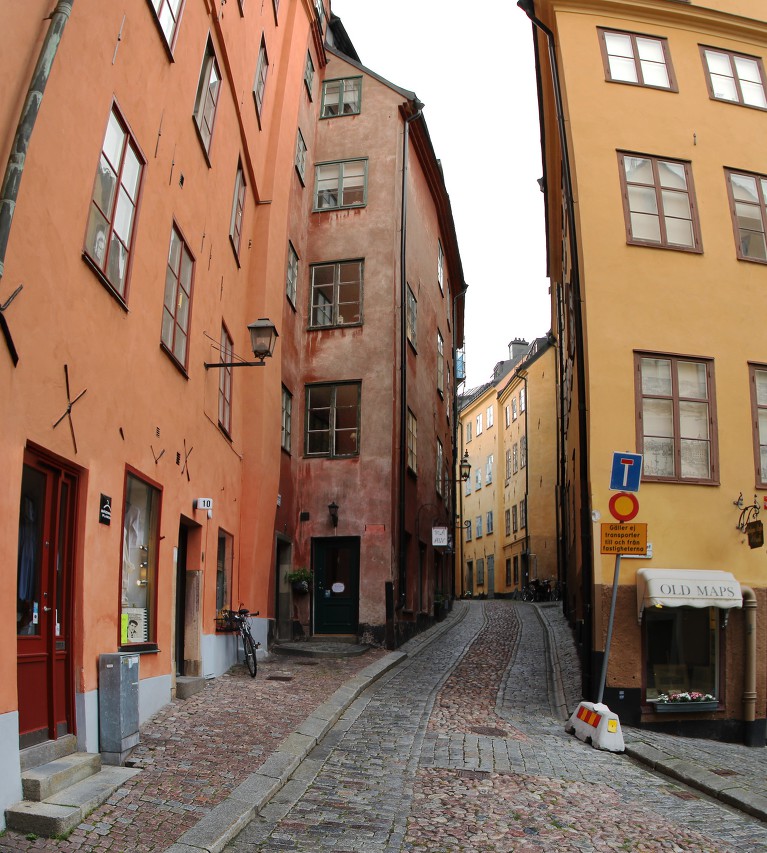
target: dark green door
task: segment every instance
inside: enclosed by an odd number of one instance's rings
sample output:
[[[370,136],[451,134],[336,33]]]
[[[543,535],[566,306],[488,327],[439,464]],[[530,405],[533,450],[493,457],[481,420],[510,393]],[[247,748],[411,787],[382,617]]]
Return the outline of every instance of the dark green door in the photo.
[[[314,634],[356,634],[358,627],[359,601],[359,565],[360,543],[358,538],[313,539],[314,604]]]

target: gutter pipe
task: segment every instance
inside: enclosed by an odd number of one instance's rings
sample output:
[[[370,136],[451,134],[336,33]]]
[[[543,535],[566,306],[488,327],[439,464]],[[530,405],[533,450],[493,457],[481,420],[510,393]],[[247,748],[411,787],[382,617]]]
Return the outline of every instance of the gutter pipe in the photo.
[[[565,190],[566,215],[569,226],[569,243],[571,262],[571,284],[574,296],[575,367],[578,384],[579,464],[580,484],[580,538],[582,577],[582,589],[589,591],[583,602],[584,638],[588,643],[589,655],[583,662],[584,696],[591,694],[592,680],[592,656],[594,647],[591,595],[593,579],[591,523],[590,512],[587,421],[582,302],[580,279],[580,264],[575,225],[575,214],[572,196],[572,180],[554,34],[542,21],[535,16],[534,0],[518,0],[517,5],[546,37],[547,41],[561,150],[563,178]]]

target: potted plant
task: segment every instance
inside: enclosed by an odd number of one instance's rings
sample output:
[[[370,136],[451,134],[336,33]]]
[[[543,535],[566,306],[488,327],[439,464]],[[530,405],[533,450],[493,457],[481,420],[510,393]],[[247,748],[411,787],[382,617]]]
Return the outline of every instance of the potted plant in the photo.
[[[285,580],[290,583],[294,592],[303,593],[307,593],[311,585],[312,577],[311,571],[305,567],[298,567],[292,571],[286,573]]]
[[[653,700],[656,712],[663,713],[695,712],[700,713],[714,711],[718,708],[718,699],[710,693],[702,693],[695,691],[684,692],[660,693],[657,700]]]

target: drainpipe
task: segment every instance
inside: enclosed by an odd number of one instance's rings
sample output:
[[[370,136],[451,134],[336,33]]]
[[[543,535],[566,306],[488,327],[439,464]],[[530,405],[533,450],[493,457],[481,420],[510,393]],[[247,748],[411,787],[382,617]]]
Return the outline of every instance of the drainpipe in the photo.
[[[3,276],[5,258],[13,216],[32,133],[40,108],[44,92],[65,26],[70,16],[74,0],[60,0],[50,18],[50,24],[35,67],[12,145],[0,193],[0,280]]]
[[[764,746],[765,737],[764,720],[757,726],[756,719],[756,661],[757,655],[756,632],[756,617],[757,601],[753,589],[742,586],[745,627],[744,682],[743,703],[744,727],[744,744],[748,746]]]
[[[574,306],[575,368],[578,385],[579,466],[580,484],[580,544],[582,571],[582,589],[587,592],[583,600],[584,639],[588,644],[588,654],[583,661],[583,696],[591,695],[594,644],[591,600],[593,577],[588,456],[588,423],[586,406],[585,361],[579,252],[576,236],[576,222],[572,192],[572,179],[569,157],[567,136],[555,44],[554,33],[534,14],[534,0],[518,0],[517,5],[546,37],[547,41],[561,150],[566,215],[569,225],[569,245],[571,261],[571,282]]]
[[[454,538],[452,575],[451,584],[451,597],[456,598],[456,589],[455,580],[459,538],[460,537],[461,570],[460,593],[462,598],[463,592],[463,483],[460,477],[456,478],[458,470],[458,461],[462,454],[459,449],[458,436],[459,432],[458,413],[458,391],[459,383],[457,373],[457,301],[465,296],[469,286],[464,282],[462,288],[453,298],[452,356],[454,380],[454,386],[452,403],[453,449],[453,462],[451,479],[454,485],[452,507],[452,534]],[[456,515],[458,515],[460,523],[456,533]],[[461,432],[461,444],[464,439]]]
[[[407,352],[407,272],[406,256],[407,234],[407,180],[409,137],[410,123],[422,116],[424,104],[417,99],[412,102],[417,112],[404,118],[402,179],[400,270],[401,283],[400,350],[400,427],[399,432],[400,442],[399,465],[399,531],[398,608],[404,606],[406,593],[405,487],[407,479]]]

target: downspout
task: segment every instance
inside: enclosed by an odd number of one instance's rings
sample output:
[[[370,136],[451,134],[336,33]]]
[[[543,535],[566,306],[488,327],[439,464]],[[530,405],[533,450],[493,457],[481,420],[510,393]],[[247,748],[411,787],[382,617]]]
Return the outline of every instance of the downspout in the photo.
[[[399,520],[398,608],[404,607],[406,588],[405,488],[407,473],[407,433],[407,269],[406,258],[407,236],[407,178],[410,123],[422,116],[424,104],[416,98],[413,102],[416,112],[404,118],[402,180],[401,219],[400,295],[401,299],[400,325],[400,415],[399,436],[400,440],[399,467]]]
[[[584,638],[588,644],[588,657],[582,661],[584,696],[591,694],[592,656],[594,648],[591,599],[593,579],[588,457],[585,370],[585,360],[579,257],[575,226],[575,215],[572,194],[572,179],[554,36],[553,32],[534,14],[534,0],[518,0],[517,5],[528,17],[536,28],[545,34],[547,41],[561,150],[567,219],[569,224],[569,243],[571,262],[571,281],[574,297],[574,329],[576,360],[575,364],[578,387],[579,460],[581,517],[580,522],[582,585],[587,594],[584,598]]]
[[[463,597],[463,481],[455,475],[458,471],[458,460],[462,455],[459,450],[458,443],[459,426],[458,421],[458,388],[459,384],[457,372],[457,304],[459,298],[464,298],[469,286],[464,282],[462,288],[453,298],[452,358],[454,379],[454,385],[452,405],[453,415],[453,451],[452,480],[455,487],[452,491],[453,496],[452,517],[452,534],[454,538],[452,575],[451,586],[451,598],[456,598],[456,587],[455,583],[456,569],[456,556],[458,552],[458,541],[461,546],[461,570],[460,593]],[[460,522],[456,533],[456,514]]]
[[[4,264],[9,237],[27,154],[33,130],[39,113],[44,92],[63,33],[64,28],[70,16],[74,0],[60,0],[50,18],[50,24],[35,67],[12,145],[0,193],[0,280],[4,273]]]
[[[749,587],[741,587],[743,597],[745,641],[743,710],[744,726],[744,744],[748,746],[764,746],[765,740],[764,720],[757,726],[756,719],[756,670],[757,660],[756,621],[757,600],[754,591]]]
[[[559,397],[557,438],[557,446],[559,477],[559,493],[557,500],[559,510],[558,541],[558,577],[561,593],[563,616],[569,617],[567,589],[566,580],[568,576],[567,567],[567,551],[566,528],[567,509],[565,492],[566,472],[566,453],[564,439],[564,421],[565,399],[564,388],[565,362],[564,349],[562,345],[564,337],[563,287],[559,281],[556,285],[557,313],[557,338],[559,381],[558,387]]]

